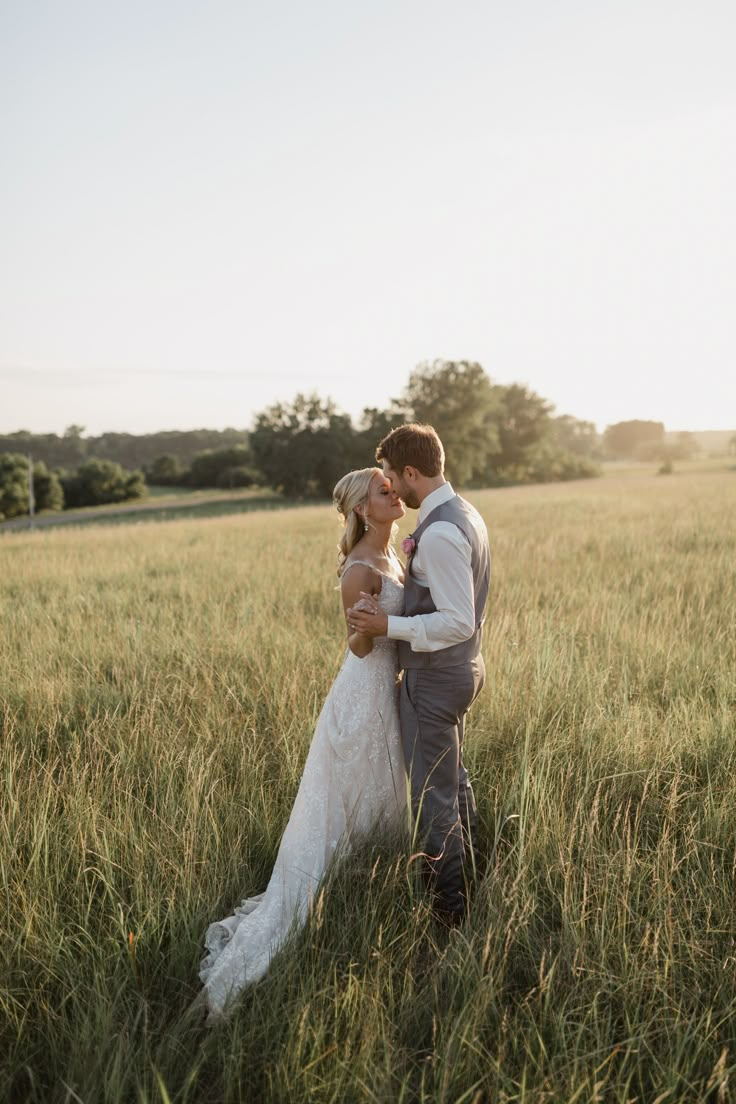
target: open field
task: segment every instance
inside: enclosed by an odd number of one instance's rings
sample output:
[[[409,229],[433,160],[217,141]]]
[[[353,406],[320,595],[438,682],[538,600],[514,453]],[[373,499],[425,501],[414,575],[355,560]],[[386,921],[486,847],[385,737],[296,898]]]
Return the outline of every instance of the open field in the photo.
[[[440,1104],[503,1101],[727,1101],[736,1075],[736,472],[701,470],[661,478],[634,470],[586,482],[474,493],[491,531],[495,570],[484,651],[489,678],[467,728],[467,758],[478,798],[488,869],[475,891],[471,923],[439,941],[402,842],[379,838],[334,873],[313,921],[225,1023],[211,1031],[188,1017],[206,925],[264,886],[291,806],[315,721],[344,650],[333,560],[338,521],[329,506],[146,525],[51,529],[0,538],[0,861],[5,935],[0,944],[0,1099],[21,1102],[365,1101]]]

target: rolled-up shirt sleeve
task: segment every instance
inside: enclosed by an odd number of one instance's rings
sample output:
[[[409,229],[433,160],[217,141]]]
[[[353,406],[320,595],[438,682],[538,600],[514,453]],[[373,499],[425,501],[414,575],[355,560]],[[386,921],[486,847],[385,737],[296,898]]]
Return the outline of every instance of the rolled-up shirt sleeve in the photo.
[[[421,559],[421,569],[429,588],[436,612],[411,616],[389,616],[387,635],[391,639],[407,641],[415,652],[431,652],[452,646],[470,638],[476,632],[474,590],[470,544],[459,528],[450,522],[439,521],[427,528],[421,539],[417,554]]]

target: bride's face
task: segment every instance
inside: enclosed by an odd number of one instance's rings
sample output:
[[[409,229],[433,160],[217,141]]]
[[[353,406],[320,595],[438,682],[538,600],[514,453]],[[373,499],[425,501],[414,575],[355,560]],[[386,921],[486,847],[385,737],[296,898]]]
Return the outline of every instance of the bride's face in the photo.
[[[405,510],[402,500],[392,488],[389,479],[382,475],[376,474],[371,481],[366,511],[368,518],[377,524],[395,521],[404,516]]]

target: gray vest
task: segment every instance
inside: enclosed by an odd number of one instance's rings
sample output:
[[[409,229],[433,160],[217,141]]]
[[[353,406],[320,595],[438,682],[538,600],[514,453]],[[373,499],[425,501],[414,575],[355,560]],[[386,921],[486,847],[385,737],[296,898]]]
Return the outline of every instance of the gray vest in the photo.
[[[428,527],[438,521],[447,521],[456,525],[470,544],[475,604],[475,633],[467,640],[433,652],[414,652],[407,641],[397,642],[400,668],[443,668],[457,666],[475,658],[480,651],[481,633],[490,580],[490,551],[486,535],[478,532],[472,519],[477,513],[472,506],[456,494],[452,499],[441,504],[432,511],[412,535],[416,545],[407,563],[405,578],[405,617],[436,612],[429,588],[418,583],[412,574],[412,560],[422,536]]]

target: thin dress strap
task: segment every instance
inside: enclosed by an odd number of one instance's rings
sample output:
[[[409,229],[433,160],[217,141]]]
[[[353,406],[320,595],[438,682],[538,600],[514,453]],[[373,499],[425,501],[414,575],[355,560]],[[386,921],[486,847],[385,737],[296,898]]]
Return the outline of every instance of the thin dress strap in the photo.
[[[365,566],[374,571],[380,574],[385,574],[375,567],[367,561],[357,560],[353,560],[348,564],[343,567],[342,575],[353,566],[360,565]]]
[[[373,565],[366,561],[356,559],[351,561],[343,569],[341,577],[353,566],[358,565],[366,566],[371,570],[382,576],[387,578],[395,582],[399,582],[392,575],[377,568]],[[400,566],[400,561],[398,561]]]

